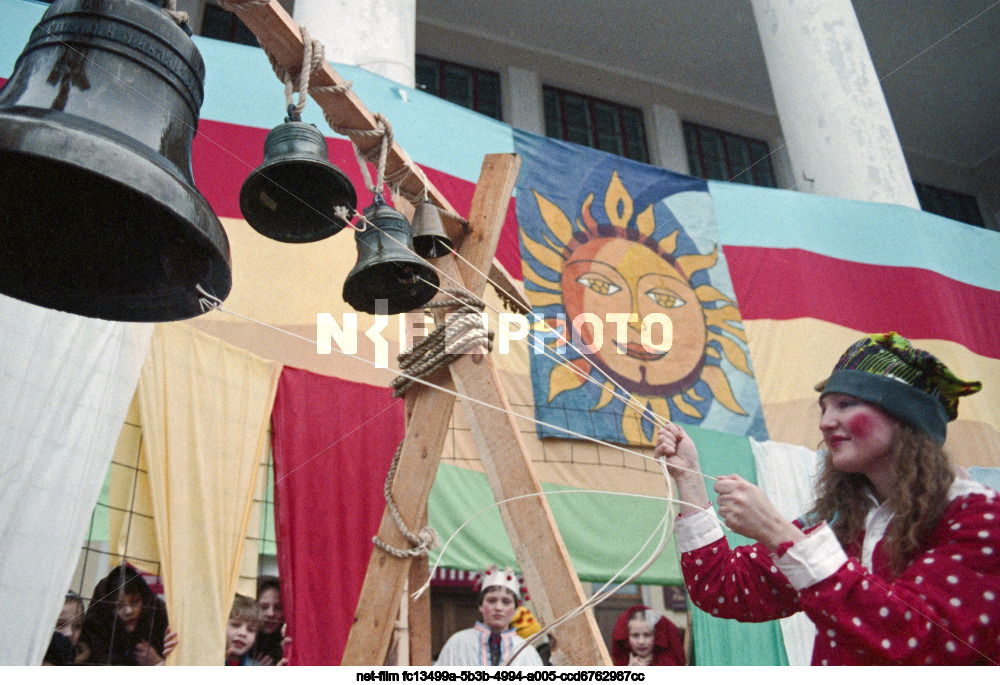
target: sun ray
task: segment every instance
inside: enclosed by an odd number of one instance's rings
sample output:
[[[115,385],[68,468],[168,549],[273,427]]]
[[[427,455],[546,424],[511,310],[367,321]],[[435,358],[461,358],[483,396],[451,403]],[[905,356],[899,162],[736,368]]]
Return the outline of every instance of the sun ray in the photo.
[[[673,254],[676,249],[677,238],[680,231],[676,230],[658,242],[658,247],[663,254]]]
[[[613,172],[605,198],[604,208],[612,225],[621,228],[626,228],[633,215],[633,201],[621,180],[617,172]]]
[[[593,408],[593,410],[599,410],[605,407],[615,396],[615,390],[613,385],[610,381],[606,381],[602,387],[602,393],[600,398],[597,403]]]
[[[679,410],[684,414],[693,418],[700,419],[704,416],[698,410],[698,409],[683,399],[682,394],[680,393],[671,397],[671,399]]]
[[[574,390],[580,387],[587,382],[587,373],[575,367],[571,361],[569,364],[558,364],[553,368],[549,378],[549,396],[548,400],[550,403],[559,395],[564,392]]]
[[[704,401],[705,398],[701,396],[695,391],[693,387],[690,388],[684,393],[686,397],[690,398],[693,402],[699,402]]]
[[[654,205],[651,204],[642,212],[636,218],[636,225],[640,233],[645,238],[650,238],[656,229],[654,213]]]
[[[594,198],[594,194],[590,193],[581,205],[581,213],[584,223],[591,234],[595,234],[597,229],[597,223],[592,214],[591,208]]]
[[[725,315],[718,314],[718,310],[709,310],[705,312],[706,325],[710,326],[714,326],[728,332],[745,343],[747,342],[745,331],[729,323],[732,319]]]
[[[561,254],[554,253],[550,248],[537,242],[525,234],[522,234],[523,244],[531,255],[543,265],[558,274],[561,274],[565,262]]]
[[[683,255],[676,258],[676,262],[685,275],[689,278],[697,271],[709,268],[715,265],[717,261],[717,247],[715,247],[711,253],[706,255],[698,254],[693,254]]]
[[[661,397],[651,397],[647,400],[651,410],[655,415],[663,419],[669,420],[670,416],[670,411],[669,404],[665,398]]]
[[[642,418],[640,413],[630,405],[626,405],[623,412],[622,423],[623,434],[628,443],[633,444],[646,445],[650,444],[650,440],[646,438],[642,430]]]
[[[715,399],[732,412],[746,416],[746,412],[740,405],[735,398],[728,380],[720,367],[713,365],[706,365],[703,370],[702,375],[702,379],[709,387],[712,391]]]
[[[545,278],[538,274],[532,266],[526,260],[522,260],[522,269],[524,277],[524,282],[541,287],[551,292],[561,294],[560,285],[558,280],[552,280]]]
[[[710,331],[709,334],[709,340],[714,340],[719,342],[722,347],[722,350],[733,366],[747,374],[750,375],[749,364],[746,354],[741,347],[727,337]]]
[[[529,289],[525,289],[525,293],[529,301],[533,308],[541,308],[562,303],[562,294],[554,293],[541,292]]]
[[[695,292],[698,296],[700,302],[709,303],[719,301],[724,301],[728,303],[733,302],[730,298],[713,286],[705,284],[695,288]]]
[[[542,217],[545,223],[560,242],[559,246],[553,245],[554,248],[560,249],[568,243],[572,237],[573,231],[573,227],[570,221],[558,206],[541,195],[537,191],[533,191],[534,196],[538,205]]]

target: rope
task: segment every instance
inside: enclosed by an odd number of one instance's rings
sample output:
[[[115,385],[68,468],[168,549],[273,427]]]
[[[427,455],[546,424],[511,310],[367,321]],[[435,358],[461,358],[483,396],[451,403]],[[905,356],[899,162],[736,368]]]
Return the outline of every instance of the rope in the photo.
[[[373,544],[380,549],[398,558],[416,557],[428,555],[429,551],[439,546],[440,538],[434,529],[429,526],[425,526],[416,534],[412,533],[403,520],[394,501],[392,494],[392,486],[402,451],[403,442],[400,442],[394,456],[384,484],[384,494],[387,508],[401,533],[414,547],[405,550],[393,547],[375,535],[372,539]]]
[[[311,39],[307,27],[299,26],[303,42],[303,55],[301,65],[297,71],[291,72],[278,62],[277,58],[265,46],[264,51],[277,78],[285,84],[286,107],[290,120],[299,121],[301,113],[305,108],[308,95],[311,74],[325,62],[325,49],[321,42],[315,39]],[[296,92],[299,100],[293,104],[293,100]]]
[[[450,363],[460,355],[477,346],[483,346],[492,351],[493,332],[485,329],[482,313],[485,303],[470,293],[457,289],[446,288],[440,289],[450,299],[428,303],[427,308],[440,308],[461,305],[458,309],[447,315],[445,323],[437,327],[434,332],[398,356],[400,371],[404,373],[391,382],[394,397],[401,397],[416,380],[429,376]]]
[[[166,0],[164,10],[179,26],[183,27],[189,23],[189,16],[187,12],[179,11],[177,9],[176,0]]]

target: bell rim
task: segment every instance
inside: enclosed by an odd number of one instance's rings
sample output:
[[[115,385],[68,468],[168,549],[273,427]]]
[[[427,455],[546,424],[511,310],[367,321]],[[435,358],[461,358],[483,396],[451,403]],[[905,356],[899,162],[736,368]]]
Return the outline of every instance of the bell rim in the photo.
[[[337,184],[352,201],[348,204],[351,210],[356,211],[357,205],[357,193],[348,176],[332,163],[324,163],[313,156],[307,155],[291,155],[262,164],[253,170],[244,181],[240,189],[239,200],[240,211],[243,218],[254,230],[268,238],[284,243],[305,243],[316,242],[336,235],[351,222],[341,223],[338,217],[323,217],[329,220],[330,228],[296,235],[263,229],[257,226],[251,218],[257,219],[260,214],[252,210],[246,211],[250,206],[251,198],[255,190],[252,184],[260,177],[266,178],[266,172],[273,167],[291,162],[307,164],[315,168]]]
[[[440,280],[435,270],[421,258],[406,262],[420,267],[422,271],[421,276],[432,282],[433,286],[425,284],[418,286],[421,293],[420,298],[412,298],[423,300],[411,306],[398,305],[394,307],[389,307],[386,312],[373,311],[361,306],[364,300],[361,296],[361,291],[358,285],[362,280],[361,276],[368,267],[359,270],[360,263],[355,265],[345,279],[342,291],[342,299],[355,310],[363,313],[395,315],[414,311],[423,306],[432,299],[437,292],[440,285]],[[430,296],[423,299],[429,291]],[[382,298],[390,302],[389,298]],[[388,262],[394,264],[398,262]]]
[[[177,221],[193,228],[186,236],[210,256],[213,269],[204,286],[211,288],[215,296],[223,300],[229,295],[232,285],[232,266],[229,242],[221,223],[206,199],[169,159],[132,138],[95,121],[67,113],[24,106],[0,108],[0,152],[19,154],[75,168],[144,194],[163,211]],[[135,293],[119,298],[105,297],[97,301],[83,294],[76,296],[72,307],[62,306],[33,291],[28,283],[22,293],[4,292],[12,297],[41,306],[99,319],[134,322],[172,321],[192,318],[203,313],[195,285],[167,296],[158,293],[155,304],[148,299],[137,305]],[[141,166],[139,170],[122,165],[107,149],[110,144]],[[21,127],[31,127],[25,136],[18,136]]]

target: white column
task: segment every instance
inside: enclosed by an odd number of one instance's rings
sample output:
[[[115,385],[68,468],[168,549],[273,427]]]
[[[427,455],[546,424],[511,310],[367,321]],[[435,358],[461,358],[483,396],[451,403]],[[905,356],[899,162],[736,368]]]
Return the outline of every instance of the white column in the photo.
[[[508,124],[515,128],[540,135],[544,135],[544,121],[542,88],[536,71],[515,67],[506,67],[503,89],[504,102],[503,106]]]
[[[871,57],[850,0],[751,0],[762,44],[779,118],[789,152],[797,189],[830,196],[919,207],[908,169]]]
[[[652,137],[649,141],[654,163],[669,170],[684,174],[690,174],[689,162],[684,139],[682,122],[679,114],[676,110],[661,104],[654,104],[650,113]]]
[[[307,28],[311,36],[323,43],[327,61],[355,65],[410,87],[414,87],[415,71],[415,0],[295,0],[292,16],[296,23]]]

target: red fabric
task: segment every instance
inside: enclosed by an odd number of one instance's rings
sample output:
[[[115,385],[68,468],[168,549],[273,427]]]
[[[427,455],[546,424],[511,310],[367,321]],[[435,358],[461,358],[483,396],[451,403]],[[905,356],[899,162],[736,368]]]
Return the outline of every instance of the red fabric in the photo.
[[[724,246],[734,289],[743,319],[766,319],[787,320],[800,317],[813,317],[860,331],[893,330],[910,339],[939,339],[957,342],[977,354],[1000,359],[1000,338],[995,331],[1000,312],[1000,292],[963,283],[926,269],[865,264],[825,256],[799,249]]]
[[[377,532],[385,506],[383,484],[395,451],[404,434],[404,400],[392,398],[391,390],[320,375],[285,366],[279,381],[272,414],[275,488],[275,519],[280,583],[293,665],[336,665],[340,664],[373,547],[371,539]]]
[[[922,550],[917,551],[909,565],[896,577],[891,572],[881,539],[874,548],[871,573],[866,571],[857,557],[861,554],[861,540],[845,549],[849,559],[830,575],[798,593],[771,561],[770,552],[761,543],[730,550],[724,537],[681,556],[682,568],[692,603],[715,616],[753,622],[772,620],[804,611],[817,628],[812,657],[813,665],[959,665],[1000,663],[1000,500],[993,494],[971,493],[954,498]]]
[[[654,627],[654,638],[653,659],[651,665],[658,666],[686,665],[682,639],[678,628],[667,617],[661,617]],[[642,605],[636,605],[623,612],[617,620],[612,632],[612,661],[614,666],[629,666],[630,652],[628,634],[628,622],[635,613],[650,609]]]

